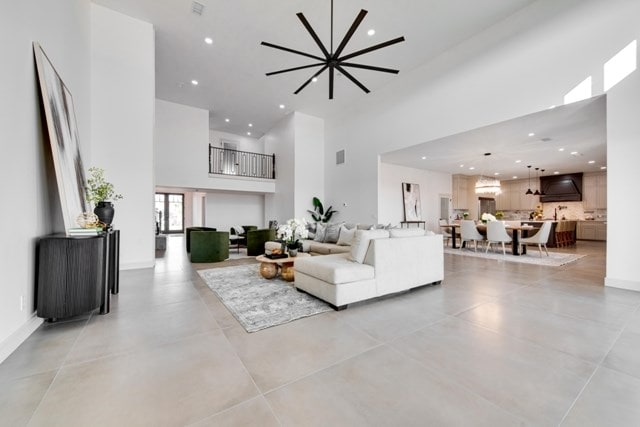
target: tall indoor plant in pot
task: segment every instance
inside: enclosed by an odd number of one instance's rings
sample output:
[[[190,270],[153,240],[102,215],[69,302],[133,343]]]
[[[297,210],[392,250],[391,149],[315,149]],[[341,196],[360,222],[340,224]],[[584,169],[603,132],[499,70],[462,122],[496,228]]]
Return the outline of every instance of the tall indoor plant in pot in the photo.
[[[94,212],[102,223],[109,227],[113,220],[114,214],[114,210],[112,202],[122,199],[122,195],[115,192],[113,184],[105,180],[104,175],[104,169],[96,167],[92,167],[88,169],[89,175],[87,183],[86,193],[88,201],[94,204]]]

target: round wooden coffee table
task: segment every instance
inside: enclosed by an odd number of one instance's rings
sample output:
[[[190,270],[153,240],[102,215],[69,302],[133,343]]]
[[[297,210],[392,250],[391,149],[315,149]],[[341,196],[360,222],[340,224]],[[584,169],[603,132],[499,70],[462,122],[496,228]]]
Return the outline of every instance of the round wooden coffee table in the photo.
[[[311,255],[307,253],[298,253],[297,257],[290,257],[274,259],[268,258],[264,255],[257,256],[255,260],[260,261],[260,275],[266,279],[272,279],[277,276],[279,269],[282,279],[289,282],[294,281],[294,272],[295,274],[294,265],[295,261],[300,258],[308,257]]]

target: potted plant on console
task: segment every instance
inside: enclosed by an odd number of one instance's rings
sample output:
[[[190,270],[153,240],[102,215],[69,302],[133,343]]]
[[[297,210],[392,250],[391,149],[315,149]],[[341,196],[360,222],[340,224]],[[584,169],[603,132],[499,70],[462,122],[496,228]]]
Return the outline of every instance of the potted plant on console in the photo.
[[[288,249],[289,256],[293,257],[297,256],[297,252],[300,246],[299,238],[303,239],[308,237],[308,233],[306,220],[289,219],[286,223],[280,226],[277,231],[277,237],[282,240]]]
[[[114,214],[114,208],[112,202],[123,199],[122,195],[115,192],[113,184],[105,180],[104,175],[104,169],[96,167],[92,167],[88,169],[89,175],[87,182],[86,194],[88,201],[94,204],[94,213],[98,216],[99,220],[109,228],[113,220]]]

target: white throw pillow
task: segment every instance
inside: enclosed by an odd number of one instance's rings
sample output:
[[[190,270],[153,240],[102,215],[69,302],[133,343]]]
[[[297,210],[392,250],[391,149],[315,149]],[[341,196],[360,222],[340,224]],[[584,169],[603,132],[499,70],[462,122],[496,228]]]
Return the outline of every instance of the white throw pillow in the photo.
[[[350,246],[352,243],[356,232],[356,228],[350,229],[349,229],[344,226],[343,225],[340,229],[339,237],[337,243],[338,245],[343,246]]]
[[[233,226],[234,229],[237,234],[240,235],[244,234],[245,232],[244,228],[241,226],[235,225],[237,226]]]
[[[424,236],[425,234],[425,230],[420,228],[407,228],[403,229],[392,229],[388,230],[391,238],[403,237],[407,237]]]
[[[335,243],[338,241],[340,232],[340,228],[342,227],[343,223],[330,223],[326,225],[326,229],[325,236],[323,242],[328,243]]]
[[[316,231],[314,239],[314,241],[320,242],[324,242],[325,237],[326,233],[326,224],[321,223],[317,223],[316,227]]]
[[[351,246],[351,250],[349,256],[349,260],[361,263],[364,261],[369,245],[371,239],[380,238],[389,238],[389,231],[385,230],[357,230]]]

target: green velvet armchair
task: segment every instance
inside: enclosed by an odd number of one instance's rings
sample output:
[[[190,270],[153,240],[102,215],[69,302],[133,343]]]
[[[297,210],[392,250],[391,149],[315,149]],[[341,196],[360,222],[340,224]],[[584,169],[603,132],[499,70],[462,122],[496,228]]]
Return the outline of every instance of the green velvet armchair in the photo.
[[[218,231],[197,231],[195,230],[191,232],[191,248],[190,259],[192,263],[199,263],[218,262],[223,261],[229,258],[229,233]]]
[[[254,230],[251,230],[246,233],[247,256],[256,256],[264,254],[264,246],[265,242],[275,240],[276,235],[276,231],[273,229],[258,229]]]
[[[216,228],[197,226],[199,227],[188,227],[185,229],[185,233],[186,251],[190,253],[191,247],[191,232],[194,231],[217,231],[217,229]]]
[[[246,246],[247,244],[247,233],[250,231],[259,229],[257,228],[259,227],[252,225],[243,225],[241,226],[244,230],[245,231],[242,233],[238,233],[236,229],[233,227],[230,228],[230,234],[238,236],[237,242],[239,245]]]

